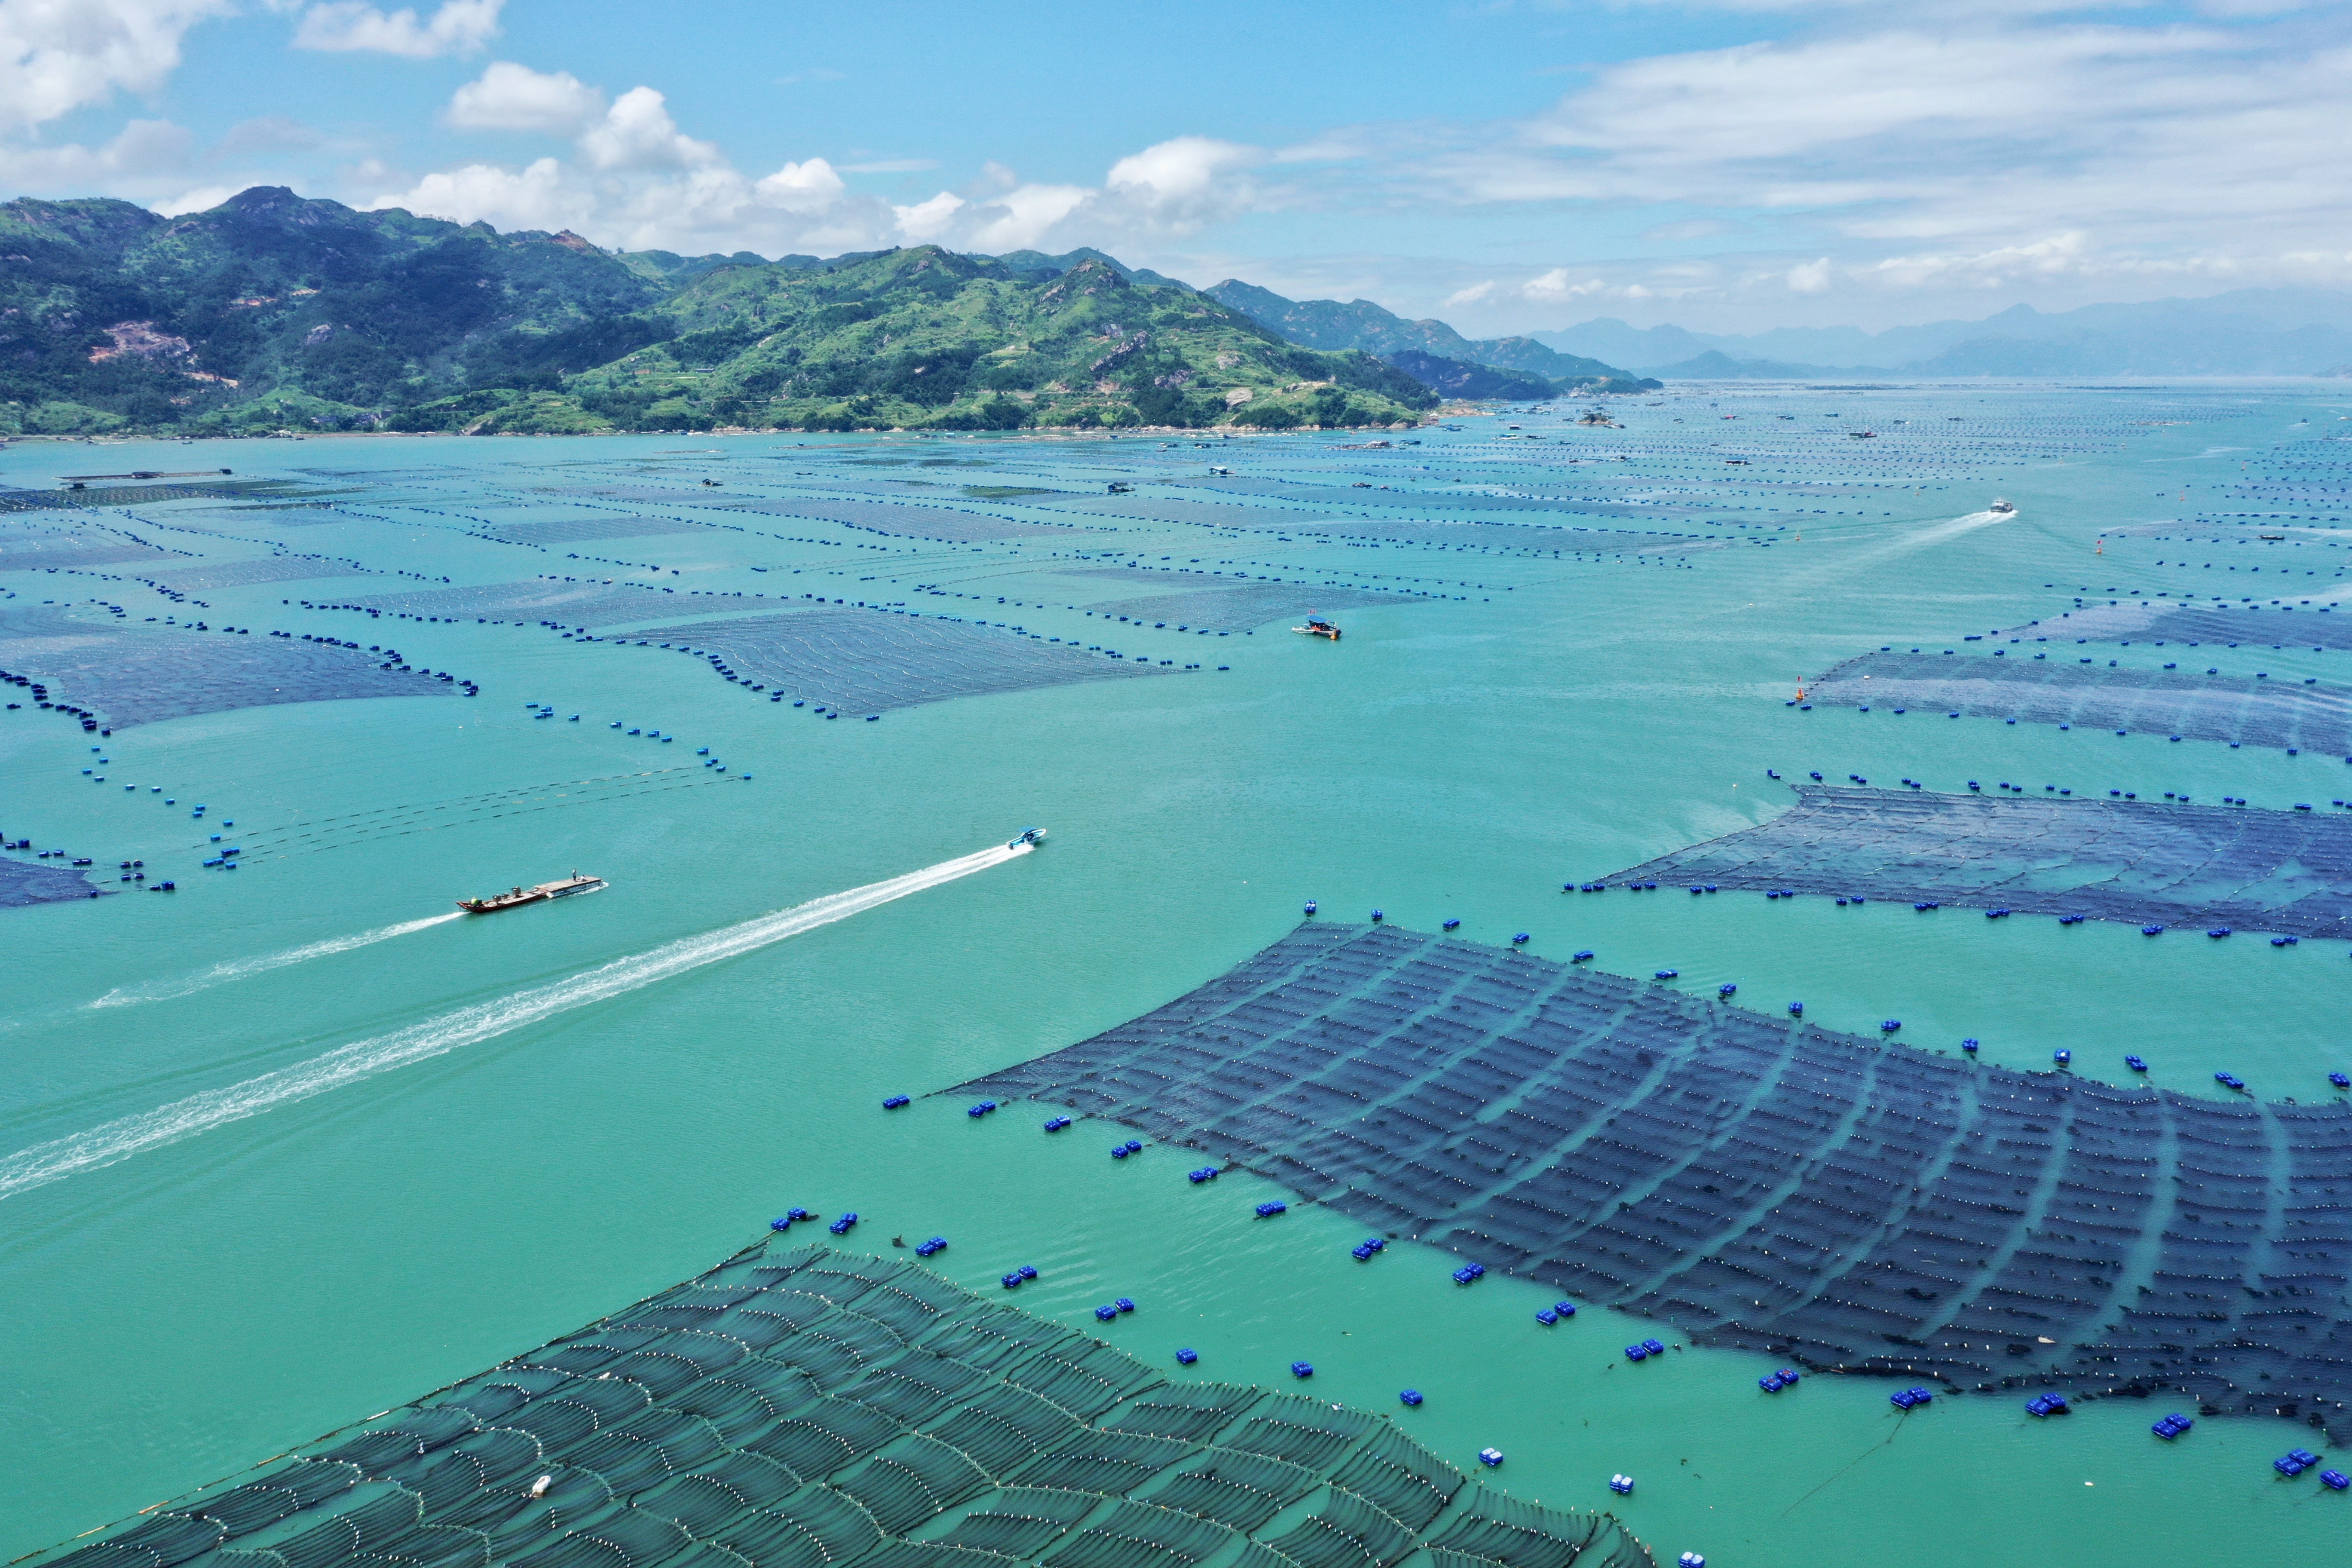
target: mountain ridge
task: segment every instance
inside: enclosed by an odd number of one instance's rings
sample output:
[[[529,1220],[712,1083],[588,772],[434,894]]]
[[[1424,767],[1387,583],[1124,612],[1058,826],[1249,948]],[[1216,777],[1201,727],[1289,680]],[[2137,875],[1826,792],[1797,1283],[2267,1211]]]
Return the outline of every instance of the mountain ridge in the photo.
[[[2201,298],[2096,304],[2050,313],[2021,303],[1979,321],[1947,321],[1889,328],[1874,334],[1854,327],[1780,328],[1748,335],[1696,332],[1670,324],[1638,329],[1612,317],[1529,335],[1559,351],[1597,355],[1656,374],[1694,374],[1687,366],[1704,354],[1717,353],[1758,376],[1783,370],[1805,375],[2019,376],[2137,375],[2316,375],[2352,358],[2352,292],[2281,288],[2240,289]]]
[[[257,433],[286,428],[559,433],[636,429],[1133,427],[1349,427],[1410,422],[1438,401],[1419,381],[1365,352],[1304,349],[1198,290],[1092,250],[971,258],[929,245],[830,258],[608,252],[569,232],[509,231],[303,197],[284,187],[253,187],[205,212],[169,218],[113,199],[0,203],[0,434]]]
[[[1261,287],[1229,279],[1201,291],[1255,320],[1297,344],[1323,351],[1360,350],[1388,358],[1403,353],[1533,375],[1552,383],[1551,392],[1627,392],[1644,390],[1640,378],[1600,359],[1563,353],[1527,335],[1473,341],[1434,318],[1409,321],[1370,300],[1293,300]]]

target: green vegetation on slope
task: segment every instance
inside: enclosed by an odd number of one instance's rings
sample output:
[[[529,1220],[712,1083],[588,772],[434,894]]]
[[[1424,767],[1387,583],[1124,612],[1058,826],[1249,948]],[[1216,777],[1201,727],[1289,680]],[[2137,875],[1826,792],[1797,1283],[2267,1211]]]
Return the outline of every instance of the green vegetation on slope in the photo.
[[[1370,301],[1293,300],[1259,287],[1230,279],[1204,291],[1294,342],[1324,351],[1360,349],[1405,365],[1421,363],[1411,355],[1524,373],[1552,384],[1543,392],[1457,394],[1474,396],[1543,396],[1554,392],[1626,393],[1658,385],[1597,360],[1560,353],[1530,338],[1516,336],[1494,340],[1467,340],[1444,322],[1433,320],[1407,321]],[[1421,375],[1421,379],[1443,392],[1454,390]]]
[[[1000,429],[1037,426],[1356,426],[1406,421],[1436,401],[1417,381],[1369,354],[1302,349],[1209,296],[1089,252],[990,259],[926,247],[834,258],[611,254],[569,234],[512,233],[302,199],[281,188],[254,188],[208,212],[168,220],[122,201],[16,202],[0,205],[0,433],[236,432],[294,427],[538,433],[736,427]]]

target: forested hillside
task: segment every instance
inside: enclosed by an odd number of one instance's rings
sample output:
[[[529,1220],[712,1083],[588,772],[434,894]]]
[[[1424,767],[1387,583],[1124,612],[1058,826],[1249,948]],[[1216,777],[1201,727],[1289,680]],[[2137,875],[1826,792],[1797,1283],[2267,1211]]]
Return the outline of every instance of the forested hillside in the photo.
[[[565,432],[628,429],[1245,426],[1365,426],[1407,420],[1437,401],[1418,381],[1370,354],[1303,349],[1203,293],[1089,252],[981,258],[927,247],[824,259],[606,252],[571,234],[513,233],[299,198],[283,188],[254,188],[207,212],[168,219],[123,201],[15,201],[0,206],[0,433],[255,432],[290,428]]]

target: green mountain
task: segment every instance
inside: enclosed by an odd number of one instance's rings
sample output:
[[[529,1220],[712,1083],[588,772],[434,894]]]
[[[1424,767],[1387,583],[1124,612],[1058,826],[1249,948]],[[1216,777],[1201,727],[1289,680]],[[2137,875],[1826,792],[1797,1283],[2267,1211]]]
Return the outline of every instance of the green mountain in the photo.
[[[1437,394],[1455,398],[1529,401],[1545,399],[1555,395],[1555,383],[1539,375],[1447,358],[1413,349],[1404,349],[1384,355],[1387,361]]]
[[[1656,386],[1601,361],[1561,353],[1525,336],[1479,341],[1465,339],[1449,325],[1434,320],[1408,321],[1366,300],[1342,303],[1332,300],[1297,301],[1236,279],[1227,279],[1204,291],[1297,344],[1323,351],[1360,350],[1391,359],[1412,352],[1443,360],[1527,373],[1556,384],[1545,392],[1630,392]]]
[[[929,247],[822,258],[606,252],[569,233],[509,232],[299,198],[284,188],[253,188],[208,212],[170,220],[122,201],[19,201],[0,205],[0,433],[258,432],[286,427],[531,432],[747,427],[974,429],[1039,426],[1367,426],[1408,421],[1437,400],[1416,380],[1368,353],[1303,349],[1208,296],[1091,251],[971,258]]]

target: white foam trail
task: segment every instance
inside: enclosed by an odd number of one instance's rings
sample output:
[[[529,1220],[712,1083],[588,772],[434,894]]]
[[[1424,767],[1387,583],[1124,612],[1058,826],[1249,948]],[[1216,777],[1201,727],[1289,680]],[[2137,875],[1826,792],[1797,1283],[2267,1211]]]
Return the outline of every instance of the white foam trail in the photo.
[[[404,1066],[499,1036],[551,1016],[776,942],[901,898],[1003,863],[1032,847],[1023,844],[989,849],[883,881],[824,896],[788,909],[617,960],[564,979],[450,1012],[383,1036],[348,1044],[311,1059],[27,1149],[0,1160],[0,1198],[90,1169]]]
[[[218,985],[324,956],[342,952],[464,918],[464,911],[456,911],[420,919],[348,936],[328,939],[276,953],[221,963],[191,975],[135,987],[119,988],[88,1004],[92,1008],[121,1006],[181,997]]]

